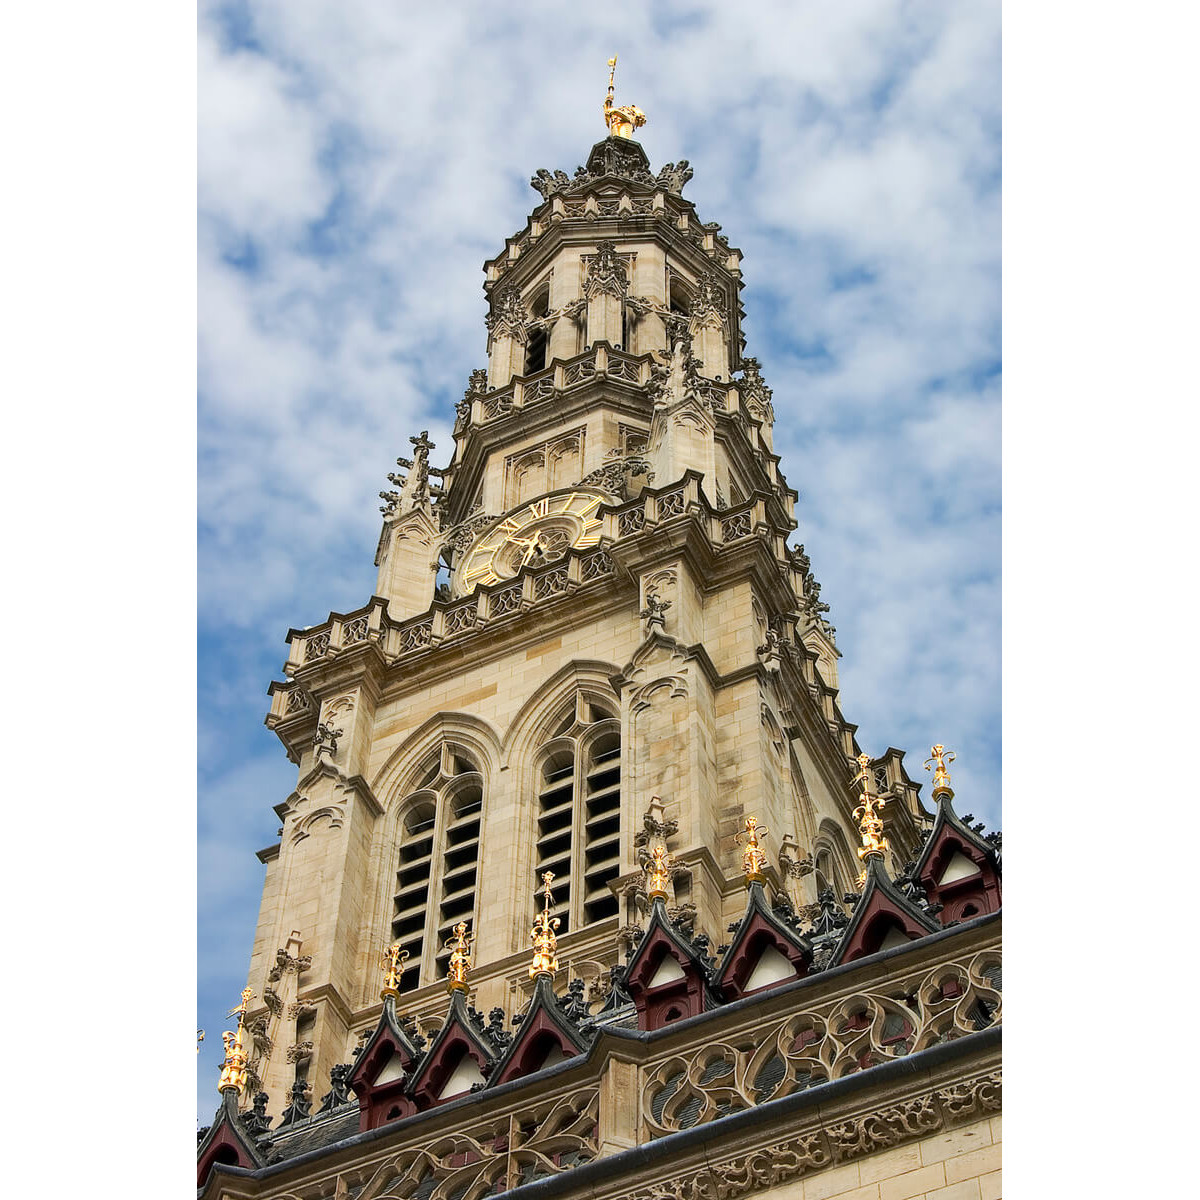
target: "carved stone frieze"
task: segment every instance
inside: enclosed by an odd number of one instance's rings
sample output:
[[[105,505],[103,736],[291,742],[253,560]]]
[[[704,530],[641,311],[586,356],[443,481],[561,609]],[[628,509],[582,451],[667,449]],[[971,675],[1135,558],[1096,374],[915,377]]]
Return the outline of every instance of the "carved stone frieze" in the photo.
[[[612,241],[604,240],[598,244],[596,254],[587,259],[584,293],[589,299],[601,295],[609,295],[623,300],[628,290],[629,284],[628,272]]]

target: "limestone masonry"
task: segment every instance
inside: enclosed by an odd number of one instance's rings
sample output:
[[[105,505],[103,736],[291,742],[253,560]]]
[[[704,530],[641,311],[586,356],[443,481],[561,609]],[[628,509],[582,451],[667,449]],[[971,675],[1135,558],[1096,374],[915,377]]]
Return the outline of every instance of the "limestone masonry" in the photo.
[[[743,347],[740,252],[680,194],[692,172],[685,161],[654,173],[636,140],[608,136],[574,175],[538,171],[540,202],[526,224],[486,266],[487,365],[471,372],[447,456],[420,433],[384,493],[376,592],[358,609],[289,635],[289,655],[266,720],[299,770],[295,790],[278,807],[281,840],[258,854],[267,869],[242,1018],[230,1036],[216,1119],[200,1138],[198,1183],[205,1197],[470,1200],[483,1196],[724,1197],[987,1200],[1000,1196],[1000,839],[957,815],[939,746],[932,812],[923,807],[899,749],[867,759],[838,705],[838,647],[804,546],[788,547],[796,501],[772,449],[773,393]]]

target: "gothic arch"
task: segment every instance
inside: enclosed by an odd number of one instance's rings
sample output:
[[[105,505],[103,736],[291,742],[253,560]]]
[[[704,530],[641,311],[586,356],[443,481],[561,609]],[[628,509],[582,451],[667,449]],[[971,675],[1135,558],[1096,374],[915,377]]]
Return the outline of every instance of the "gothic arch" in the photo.
[[[840,901],[841,897],[838,892],[842,890],[850,890],[857,878],[859,871],[856,858],[851,850],[844,834],[840,827],[829,818],[824,818],[820,823],[813,847],[814,863],[820,858],[822,851],[827,851],[831,857],[837,874],[837,886],[832,879],[827,882],[834,888],[836,898]]]
[[[610,679],[621,671],[617,665],[599,660],[576,660],[566,664],[540,686],[523,704],[505,732],[500,747],[505,766],[511,764],[519,769],[543,738],[553,734],[547,728],[554,720],[565,703],[579,693],[595,700],[619,716],[620,705]]]
[[[504,752],[512,773],[508,785],[518,796],[533,798],[533,804],[521,806],[516,839],[521,851],[514,868],[519,883],[516,898],[534,895],[533,884],[543,870],[552,870],[557,878],[555,913],[564,921],[561,932],[606,916],[609,897],[597,892],[599,876],[607,877],[610,852],[601,848],[612,840],[611,824],[619,830],[619,768],[622,738],[621,704],[610,682],[618,667],[595,659],[567,663],[525,701],[505,735]],[[598,778],[610,769],[618,781],[599,788]],[[603,839],[596,833],[597,823],[583,819],[582,813],[600,817]]]
[[[447,879],[441,853],[447,827],[457,814],[456,799],[470,790],[473,812],[478,811],[478,837],[481,841],[490,787],[499,774],[502,761],[498,736],[486,721],[467,713],[440,713],[426,720],[395,749],[374,777],[374,788],[384,810],[372,833],[368,887],[369,903],[364,906],[363,944],[370,955],[391,941],[394,905],[405,888],[397,873],[402,873],[404,847],[428,839],[430,860],[437,858],[437,869],[429,872],[425,902],[431,910],[446,901],[439,891]],[[435,820],[430,830],[406,828],[405,821],[419,804],[433,808]],[[423,956],[430,944],[425,926],[420,946]],[[374,999],[369,981],[364,983],[364,1000]],[[442,769],[445,762],[451,763],[449,772]]]

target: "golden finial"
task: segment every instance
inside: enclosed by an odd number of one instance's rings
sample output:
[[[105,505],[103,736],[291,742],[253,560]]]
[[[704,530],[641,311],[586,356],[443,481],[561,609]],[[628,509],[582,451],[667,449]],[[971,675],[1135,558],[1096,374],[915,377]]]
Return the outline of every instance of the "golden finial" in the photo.
[[[381,965],[385,978],[384,987],[381,993],[381,998],[391,995],[396,998],[399,994],[398,985],[404,962],[409,958],[409,952],[401,947],[398,941],[381,953]]]
[[[614,81],[617,56],[615,55],[607,61],[610,68],[610,77],[603,109],[604,117],[610,136],[630,138],[634,129],[645,125],[647,121],[645,114],[635,105],[628,105],[620,108],[614,107]]]
[[[672,865],[665,847],[658,845],[652,851],[646,869],[649,874],[647,893],[651,901],[657,898],[668,899],[667,887],[669,880],[669,870]]]
[[[533,960],[528,972],[531,978],[543,973],[553,975],[558,969],[556,953],[557,943],[555,932],[560,923],[559,918],[550,916],[550,907],[553,899],[551,885],[554,876],[553,872],[547,871],[542,876],[544,887],[544,906],[542,911],[538,913],[531,931],[531,943],[534,949]]]
[[[944,746],[939,743],[931,747],[931,758],[925,761],[925,770],[933,770],[934,774],[932,795],[935,800],[944,794],[948,799],[954,796],[947,767],[949,763],[954,761],[957,755],[952,751],[946,751]]]
[[[469,955],[470,939],[465,922],[460,922],[454,928],[454,937],[447,940],[446,947],[452,951],[448,965],[448,990],[467,992],[466,974],[472,963]]]
[[[759,836],[768,832],[767,828],[759,825],[756,817],[750,816],[745,819],[745,830],[735,835],[735,841],[740,842],[743,836],[747,839],[743,855],[743,867],[745,875],[745,882],[747,887],[756,882],[761,884],[765,882],[764,870],[767,864],[767,858],[759,843]]]
[[[853,782],[863,785],[862,802],[854,811],[853,817],[859,823],[862,845],[857,851],[858,857],[863,860],[873,856],[882,859],[889,846],[883,835],[883,822],[879,812],[888,801],[884,798],[875,796],[871,790],[872,778],[870,757],[864,753],[857,757],[860,769]],[[865,872],[860,878],[865,883]]]
[[[205,1039],[205,1031],[202,1029],[197,1029],[197,1037],[196,1052],[199,1053],[200,1045]]]
[[[248,987],[241,992],[241,1003],[230,1011],[227,1016],[237,1015],[238,1019],[236,1034],[228,1031],[222,1033],[225,1055],[222,1066],[219,1084],[219,1092],[229,1088],[234,1088],[240,1093],[245,1084],[247,1075],[248,1053],[246,1038],[245,1016],[249,1001],[253,996],[253,991]]]

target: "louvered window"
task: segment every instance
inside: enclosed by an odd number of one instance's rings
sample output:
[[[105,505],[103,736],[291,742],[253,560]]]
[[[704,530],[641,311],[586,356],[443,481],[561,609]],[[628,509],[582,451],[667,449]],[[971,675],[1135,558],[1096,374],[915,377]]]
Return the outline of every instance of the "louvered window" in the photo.
[[[466,921],[475,930],[480,827],[483,799],[483,780],[476,763],[458,748],[447,744],[431,755],[419,777],[420,786],[404,800],[392,926],[392,935],[409,954],[400,983],[401,991],[412,990],[444,976],[448,953],[443,948],[457,922]]]
[[[555,735],[543,748],[538,770],[538,817],[534,891],[540,891],[543,872],[554,872],[555,915],[560,918],[559,934],[616,915],[619,903],[607,886],[620,872],[620,821],[621,749],[619,720],[581,695],[555,724]]]

